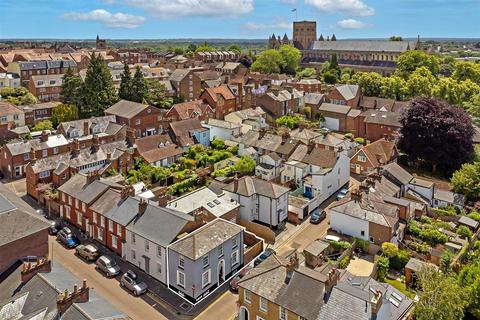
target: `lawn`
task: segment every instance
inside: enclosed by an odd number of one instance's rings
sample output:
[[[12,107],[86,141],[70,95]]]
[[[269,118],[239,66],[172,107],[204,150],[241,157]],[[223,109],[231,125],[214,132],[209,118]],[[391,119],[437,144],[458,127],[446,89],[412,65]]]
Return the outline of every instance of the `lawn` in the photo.
[[[398,290],[411,299],[412,299],[415,297],[415,293],[412,291],[407,289],[405,283],[402,282],[398,280],[393,280],[386,278],[385,281],[389,284],[391,285]]]

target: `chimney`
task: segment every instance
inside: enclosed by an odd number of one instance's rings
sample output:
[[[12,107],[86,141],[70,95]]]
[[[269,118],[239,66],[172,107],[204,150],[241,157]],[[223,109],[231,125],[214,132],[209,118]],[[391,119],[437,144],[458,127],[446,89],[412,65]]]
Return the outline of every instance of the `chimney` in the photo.
[[[307,148],[307,152],[310,153],[315,149],[316,145],[314,141],[312,140],[311,139],[308,143]]]
[[[83,126],[83,134],[84,136],[88,136],[89,134],[89,125],[88,121],[84,121]]]
[[[92,145],[95,152],[99,150],[100,144],[100,140],[98,134],[93,134],[92,141]]]
[[[80,144],[79,140],[75,138],[73,142],[73,148],[72,152],[74,156],[78,156],[80,152]]]
[[[87,185],[88,185],[95,181],[95,180],[99,179],[100,176],[98,171],[92,171],[87,174]]]
[[[48,141],[48,137],[49,135],[47,131],[45,130],[43,130],[40,137],[40,141],[42,142],[46,142]]]
[[[361,194],[360,190],[355,190],[351,192],[351,199],[355,201],[356,204],[358,202],[361,201],[362,197],[362,192]]]
[[[33,165],[36,161],[36,155],[35,151],[33,147],[31,147],[30,150],[29,155],[30,161]]]
[[[290,258],[289,261],[286,266],[286,272],[285,283],[288,284],[291,279],[292,276],[295,269],[297,269],[299,266],[299,259],[296,251]]]
[[[238,179],[236,176],[233,181],[234,187],[233,191],[236,192],[238,189]]]
[[[300,132],[304,130],[306,128],[306,124],[302,121],[300,121],[298,125],[299,130]]]
[[[127,127],[126,135],[126,139],[129,146],[134,146],[136,141],[135,130],[136,129],[128,128]]]
[[[228,75],[225,75],[225,84],[229,85],[228,84],[230,79]]]
[[[88,287],[85,279],[84,278],[82,287],[78,288],[78,285],[74,284],[73,292],[70,293],[67,288],[63,293],[58,294],[57,299],[57,309],[60,315],[63,315],[66,310],[74,303],[85,303],[89,301],[89,287]]]
[[[371,308],[372,316],[376,316],[378,313],[382,305],[383,299],[383,293],[379,290],[374,290],[373,295],[373,296],[370,301],[371,305]]]
[[[138,211],[139,216],[143,215],[145,212],[148,204],[147,203],[144,199],[140,199]]]
[[[128,198],[130,195],[131,197],[135,196],[135,191],[132,185],[127,185],[123,187],[121,191],[121,199],[124,200]]]
[[[287,130],[283,132],[282,135],[282,143],[286,143],[290,137],[289,130],[288,132]]]
[[[21,276],[21,280],[22,284],[23,284],[27,283],[30,279],[38,273],[47,273],[51,271],[51,261],[46,259],[41,259],[39,258],[33,266],[31,263],[24,263],[22,267]]]
[[[266,133],[266,129],[263,128],[259,130],[259,140],[263,138],[264,137]]]

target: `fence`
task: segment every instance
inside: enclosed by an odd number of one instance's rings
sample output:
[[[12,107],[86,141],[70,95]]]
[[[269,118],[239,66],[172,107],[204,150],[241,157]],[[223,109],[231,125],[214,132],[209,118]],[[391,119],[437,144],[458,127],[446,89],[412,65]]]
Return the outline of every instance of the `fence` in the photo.
[[[269,228],[265,226],[252,222],[244,220],[240,220],[239,219],[238,224],[246,228],[246,230],[250,232],[263,239],[266,243],[270,244],[274,244],[275,242],[275,233]]]
[[[263,251],[263,240],[259,238],[254,234],[249,232],[244,232],[244,243],[249,247],[247,248],[244,254],[244,264],[247,264]]]

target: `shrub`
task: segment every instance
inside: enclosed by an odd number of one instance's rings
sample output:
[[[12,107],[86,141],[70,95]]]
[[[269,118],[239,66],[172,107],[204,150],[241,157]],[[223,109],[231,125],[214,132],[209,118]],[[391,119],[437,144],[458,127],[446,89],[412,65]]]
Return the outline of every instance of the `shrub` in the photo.
[[[410,234],[416,237],[418,237],[421,231],[420,227],[419,227],[417,222],[415,221],[411,221],[409,224],[408,230]]]
[[[419,237],[433,247],[437,245],[438,244],[442,244],[446,243],[449,239],[449,237],[443,233],[437,230],[433,229],[425,229],[420,231]]]
[[[366,140],[364,138],[358,137],[354,139],[355,142],[359,144],[364,145],[366,144]]]
[[[354,138],[354,137],[353,133],[346,133],[344,136],[345,139],[350,139]]]
[[[223,140],[215,138],[211,143],[212,148],[216,149],[217,150],[221,150],[225,149],[225,142]]]
[[[472,237],[473,233],[468,227],[462,225],[457,228],[456,232],[460,237],[468,240],[469,239]]]
[[[363,252],[368,252],[370,243],[369,242],[369,241],[358,238],[354,238],[354,242],[358,248],[359,247]]]
[[[337,251],[344,250],[351,248],[352,245],[348,242],[344,241],[341,241],[337,242],[333,241],[329,243],[333,246],[332,247]]]
[[[403,269],[408,262],[411,256],[409,252],[405,250],[399,250],[396,256],[390,259],[390,264],[391,268],[398,270],[399,270]]]
[[[389,259],[385,256],[377,256],[376,258],[377,266],[377,270],[378,280],[382,282],[386,281],[385,280],[385,278],[388,273],[390,267],[389,263]]]
[[[341,269],[345,269],[348,265],[350,261],[350,257],[348,255],[344,257],[339,261],[338,268]]]
[[[421,223],[425,223],[429,224],[432,223],[432,218],[423,215],[423,216],[420,217],[419,220]]]
[[[397,245],[394,244],[389,242],[384,242],[381,247],[382,247],[382,251],[384,255],[391,259],[392,258],[394,258],[398,253],[398,249]]]

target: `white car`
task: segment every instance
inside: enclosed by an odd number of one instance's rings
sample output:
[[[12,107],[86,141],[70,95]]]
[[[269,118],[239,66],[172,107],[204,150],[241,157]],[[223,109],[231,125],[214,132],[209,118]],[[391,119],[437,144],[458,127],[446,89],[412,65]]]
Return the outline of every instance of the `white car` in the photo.
[[[342,240],[337,236],[332,235],[328,235],[323,238],[327,241],[335,242],[339,242]]]

